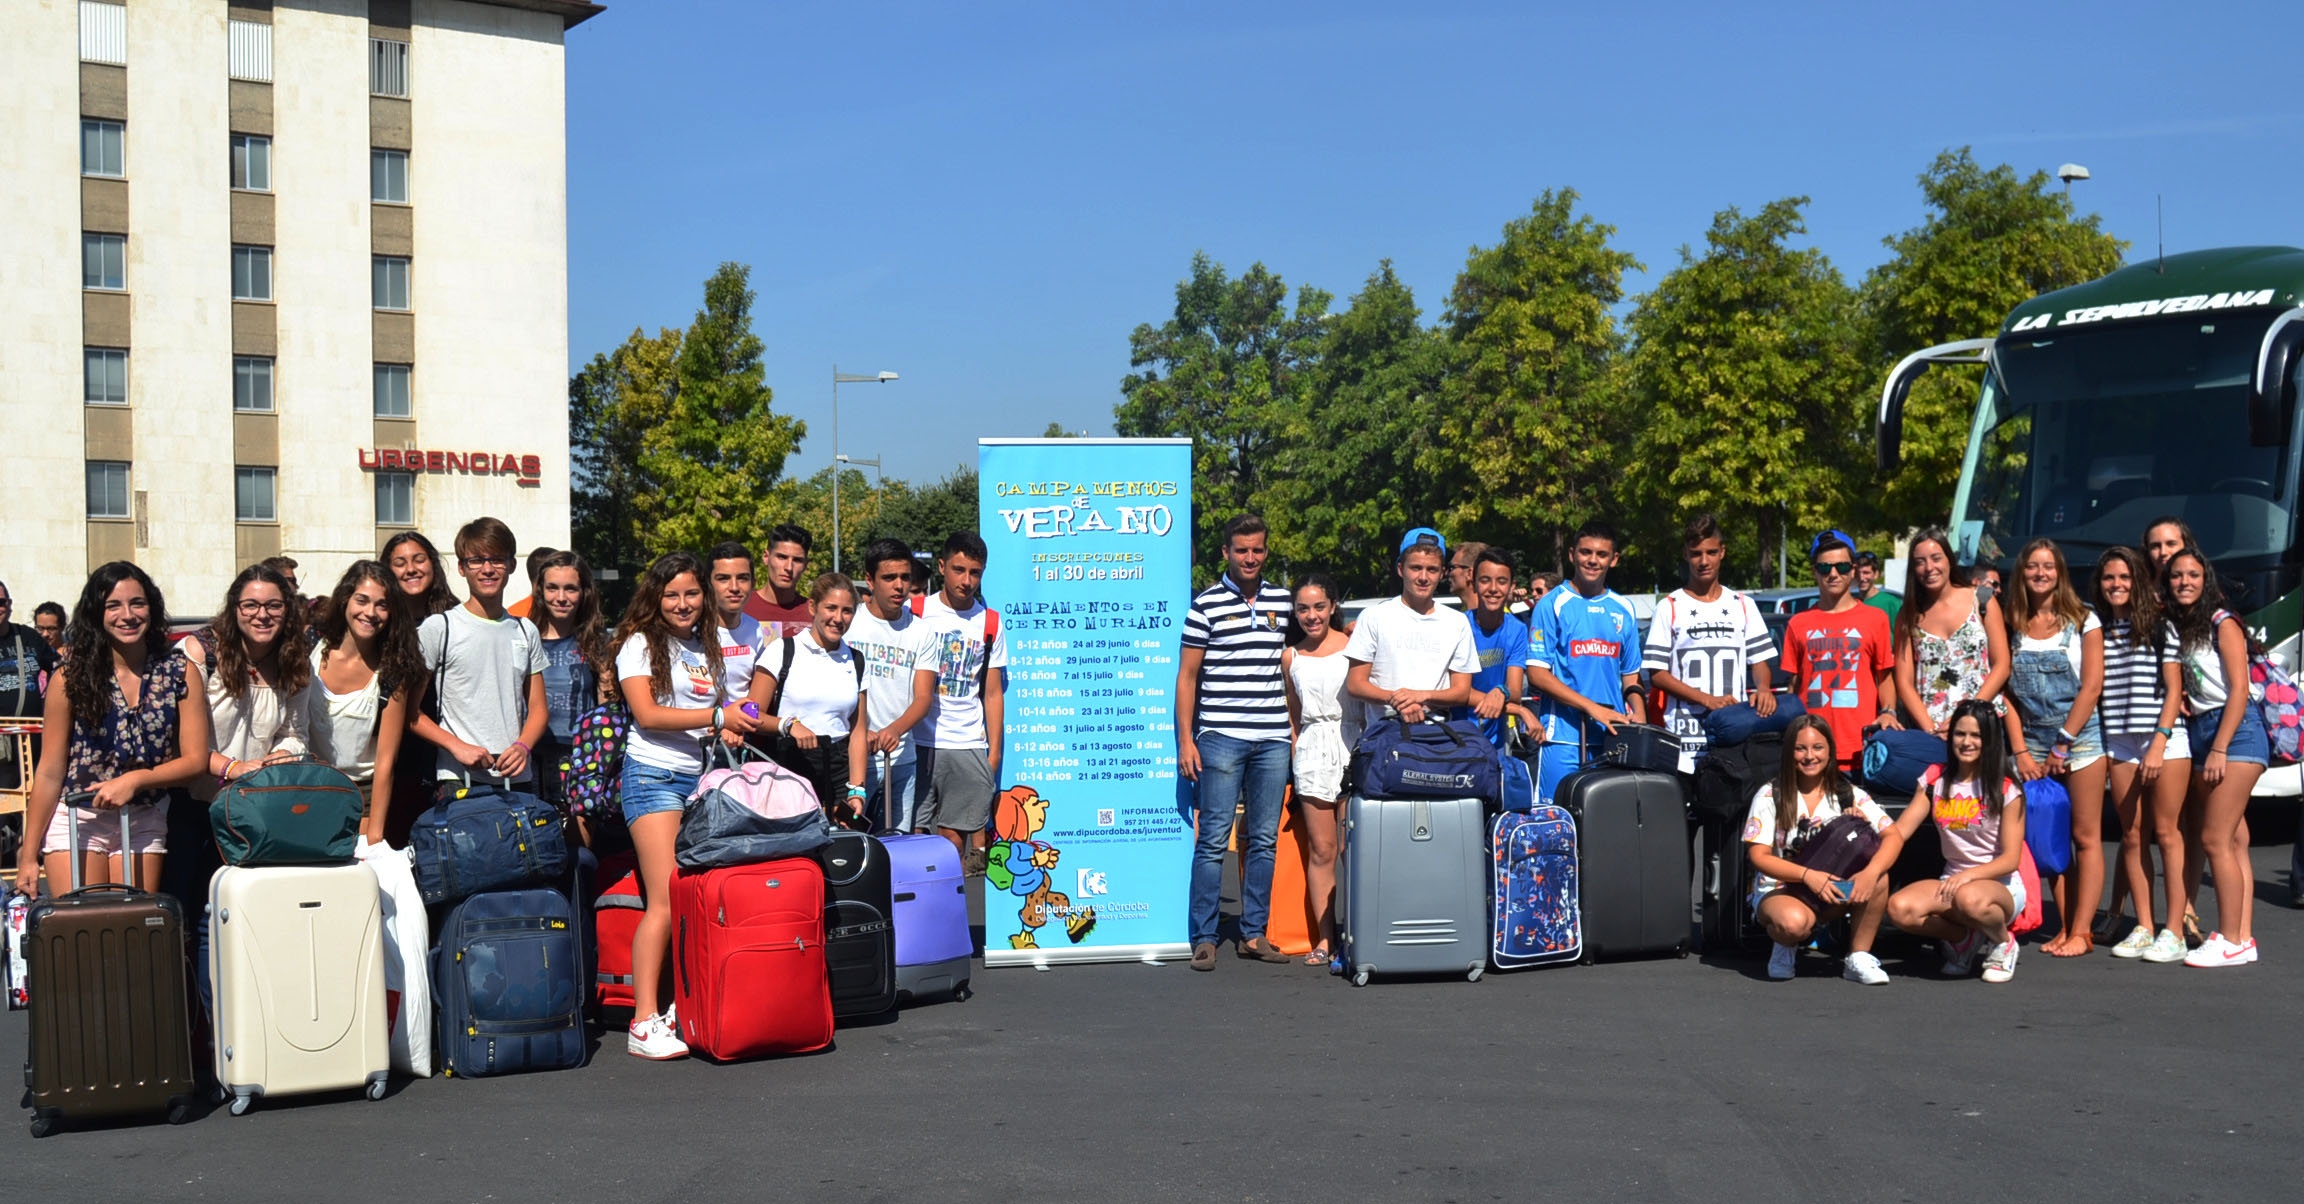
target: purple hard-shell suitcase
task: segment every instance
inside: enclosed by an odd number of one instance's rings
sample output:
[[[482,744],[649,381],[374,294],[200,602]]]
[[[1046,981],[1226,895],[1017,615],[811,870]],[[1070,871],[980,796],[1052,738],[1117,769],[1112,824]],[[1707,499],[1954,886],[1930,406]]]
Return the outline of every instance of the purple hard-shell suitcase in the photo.
[[[919,1002],[943,996],[964,997],[968,988],[973,944],[960,854],[947,839],[935,834],[905,835],[888,834],[879,838],[889,857],[893,890],[897,990],[899,1002]]]

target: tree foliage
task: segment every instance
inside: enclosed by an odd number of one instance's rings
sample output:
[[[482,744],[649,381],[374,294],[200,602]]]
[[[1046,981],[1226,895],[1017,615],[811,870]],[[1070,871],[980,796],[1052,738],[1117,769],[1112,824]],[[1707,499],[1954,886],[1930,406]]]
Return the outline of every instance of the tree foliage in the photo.
[[[901,539],[916,552],[936,552],[952,532],[978,530],[979,510],[978,475],[975,469],[962,467],[938,481],[916,487],[900,480],[887,483],[871,521],[861,525],[860,545],[883,537]]]
[[[1807,197],[1773,201],[1749,218],[1732,206],[1716,215],[1701,256],[1683,248],[1680,265],[1640,300],[1628,323],[1635,340],[1631,372],[1642,418],[1626,459],[1627,487],[1652,525],[1648,547],[1653,554],[1677,549],[1673,520],[1708,510],[1730,531],[1730,564],[1749,566],[1771,562],[1781,533],[1845,524],[1863,475],[1856,429],[1870,372],[1857,323],[1854,293],[1820,251],[1788,245],[1806,230],[1801,213]]]
[[[648,531],[663,491],[644,463],[646,432],[665,421],[678,390],[676,366],[683,337],[679,329],[662,328],[653,339],[637,329],[614,351],[599,354],[570,381],[570,422],[572,462],[572,537],[578,549],[600,567],[637,566],[658,553]]]
[[[2120,267],[2127,244],[2103,231],[2100,215],[2079,215],[2045,170],[2021,178],[2008,164],[1983,169],[1967,148],[1942,153],[1918,179],[1930,212],[1921,225],[1883,240],[1894,256],[1868,274],[1862,289],[1862,308],[1873,330],[1873,357],[1882,371],[1904,355],[1947,341],[1993,335],[2010,309],[2033,296],[2098,278]],[[1896,530],[1945,519],[1956,482],[1979,384],[1973,373],[1938,368],[1919,378],[1905,405],[1901,471],[1879,484],[1880,522]],[[1863,426],[1869,443],[1870,413]]]

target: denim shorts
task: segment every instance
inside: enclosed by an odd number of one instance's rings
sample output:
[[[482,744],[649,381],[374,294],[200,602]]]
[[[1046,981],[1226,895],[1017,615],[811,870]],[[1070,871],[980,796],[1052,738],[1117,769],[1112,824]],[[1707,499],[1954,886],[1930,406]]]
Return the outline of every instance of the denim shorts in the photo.
[[[2251,700],[2226,752],[2227,763],[2269,764],[2270,742],[2261,705]],[[2206,758],[2214,747],[2224,717],[2224,708],[2220,707],[2194,715],[2189,721],[2191,744],[2196,764]]]
[[[648,765],[627,756],[620,779],[620,806],[627,827],[643,816],[661,812],[678,812],[682,810],[689,795],[694,792],[700,775]]]
[[[2067,750],[2066,762],[2068,772],[2086,768],[2104,757],[2107,752],[2102,741],[2099,721],[2093,715]],[[2059,726],[2052,724],[2026,724],[2025,729],[2025,743],[2031,756],[2044,765],[2059,735]]]

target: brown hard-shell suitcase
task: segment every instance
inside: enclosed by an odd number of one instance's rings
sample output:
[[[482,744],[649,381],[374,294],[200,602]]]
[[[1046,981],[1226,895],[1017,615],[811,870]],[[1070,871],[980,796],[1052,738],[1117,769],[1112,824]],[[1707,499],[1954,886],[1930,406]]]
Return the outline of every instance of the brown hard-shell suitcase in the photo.
[[[46,1136],[59,1121],[165,1112],[171,1124],[187,1119],[195,1097],[186,970],[185,917],[177,899],[117,883],[83,887],[75,805],[93,794],[78,794],[62,799],[72,831],[72,892],[33,903],[28,916],[29,968],[32,982],[26,1068],[31,1135]],[[134,881],[134,853],[123,856],[125,876]],[[128,849],[128,816],[122,810],[122,849]]]

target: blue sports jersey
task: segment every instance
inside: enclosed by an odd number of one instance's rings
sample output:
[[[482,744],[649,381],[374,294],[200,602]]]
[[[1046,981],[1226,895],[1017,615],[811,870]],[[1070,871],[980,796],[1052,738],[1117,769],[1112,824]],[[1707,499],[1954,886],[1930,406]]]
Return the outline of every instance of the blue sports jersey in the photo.
[[[1641,660],[1640,629],[1630,604],[1608,589],[1596,598],[1586,598],[1567,585],[1550,591],[1533,609],[1527,660],[1532,670],[1541,666],[1582,697],[1620,712],[1625,706],[1622,679],[1638,674]],[[1546,712],[1566,709],[1546,699]]]
[[[1528,626],[1516,617],[1506,613],[1493,634],[1483,631],[1477,619],[1467,612],[1466,618],[1471,627],[1479,670],[1471,677],[1471,688],[1475,695],[1506,688],[1506,670],[1513,666],[1524,666],[1529,660],[1530,650]],[[1500,716],[1492,720],[1478,721],[1490,742],[1500,748],[1506,743],[1506,718]],[[1456,708],[1454,718],[1472,719],[1471,708]]]

